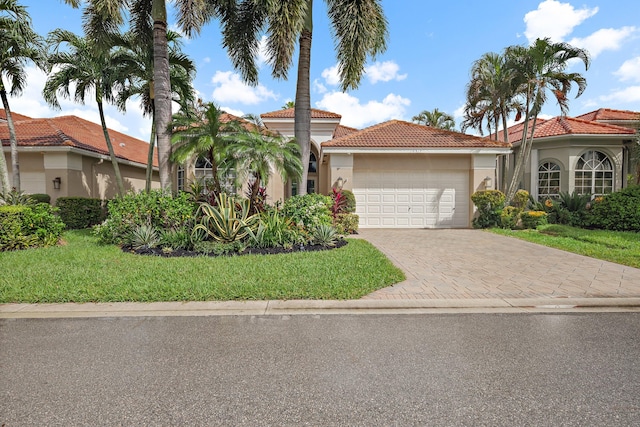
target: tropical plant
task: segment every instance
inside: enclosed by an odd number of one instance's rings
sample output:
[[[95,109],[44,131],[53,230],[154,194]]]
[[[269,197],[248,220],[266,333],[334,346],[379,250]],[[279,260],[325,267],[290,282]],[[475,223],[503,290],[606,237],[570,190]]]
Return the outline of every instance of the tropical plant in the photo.
[[[498,190],[481,190],[472,194],[471,199],[478,210],[478,216],[473,221],[473,226],[476,228],[486,228],[500,226],[501,224],[501,217],[502,211],[505,205],[505,194]]]
[[[113,55],[121,70],[122,88],[118,95],[118,104],[123,111],[126,107],[126,102],[133,97],[139,97],[142,110],[144,116],[150,116],[154,119],[154,110],[155,102],[153,36],[151,32],[143,35],[129,31],[115,41],[116,49]],[[169,69],[172,100],[185,108],[194,101],[195,93],[192,83],[195,73],[195,65],[181,50],[180,35],[176,32],[168,30],[167,35]],[[154,121],[152,119],[147,165],[145,190],[149,192],[151,188],[154,150],[156,135]]]
[[[635,185],[602,197],[598,197],[592,202],[589,214],[590,224],[592,227],[618,231],[631,231],[640,232],[640,185]]]
[[[298,43],[298,59],[296,93],[294,103],[294,130],[295,140],[299,144],[303,168],[298,187],[301,195],[306,193],[310,147],[311,104],[310,99],[310,69],[313,20],[312,15],[313,0],[279,0],[267,1],[241,0],[232,23],[227,28],[225,40],[232,62],[242,73],[246,80],[257,81],[257,60],[259,40],[266,27],[268,63],[272,66],[272,75],[277,78],[286,78]],[[359,85],[367,60],[375,57],[386,49],[387,23],[380,0],[325,0],[336,49],[342,90],[355,89]]]
[[[249,235],[258,225],[259,219],[259,215],[255,214],[251,215],[249,210],[250,202],[246,199],[237,200],[222,192],[218,197],[218,201],[217,206],[212,206],[207,203],[202,203],[198,209],[197,217],[201,218],[199,223],[195,225],[193,232],[203,231],[214,240],[219,242],[228,243],[243,239]]]
[[[156,247],[160,242],[160,238],[157,231],[154,227],[149,224],[143,224],[139,225],[132,230],[130,235],[128,239],[131,246],[134,250],[143,250],[152,249]]]
[[[25,69],[28,62],[34,62],[37,66],[44,68],[43,60],[44,56],[42,38],[32,30],[30,17],[25,6],[20,5],[16,0],[0,0],[0,96],[6,116],[9,134],[12,168],[12,185],[9,184],[9,177],[5,158],[0,146],[0,193],[8,193],[12,187],[20,192],[21,186],[16,131],[7,95],[7,87],[4,82],[6,78],[10,84],[10,92],[11,96],[21,94],[27,83],[27,76]]]
[[[72,97],[70,88],[74,88],[73,100],[84,105],[86,95],[93,93],[98,109],[103,133],[113,167],[117,186],[120,196],[124,195],[125,191],[119,165],[107,127],[104,112],[104,102],[116,103],[114,92],[118,77],[118,63],[114,61],[111,49],[105,49],[101,44],[103,40],[94,40],[82,37],[65,30],[57,29],[50,33],[47,40],[52,50],[48,57],[48,64],[54,71],[48,77],[43,90],[44,99],[52,106],[59,109],[58,93],[65,98]],[[103,34],[104,39],[116,36],[112,34]]]
[[[267,185],[270,177],[273,173],[278,173],[284,182],[290,179],[296,180],[301,176],[303,168],[302,162],[300,161],[298,145],[292,140],[278,135],[256,130],[238,132],[234,136],[235,140],[233,144],[228,145],[224,151],[226,160],[225,169],[234,171],[236,176],[236,183],[238,187],[249,180],[251,188],[249,199],[251,204],[250,209],[251,213],[257,213],[256,204],[261,187]]]
[[[449,130],[454,130],[455,126],[455,121],[453,116],[441,111],[437,108],[431,111],[424,110],[412,118],[412,121],[421,124],[435,128]]]
[[[276,209],[271,209],[260,214],[260,222],[255,232],[250,232],[250,241],[252,246],[259,248],[282,247],[288,249],[299,243],[305,243],[305,239],[293,222]]]
[[[14,189],[5,193],[0,193],[0,205],[32,205],[36,202],[27,194],[23,191],[19,191]]]
[[[545,225],[548,223],[547,218],[548,214],[543,211],[525,211],[520,214],[521,223],[523,228],[528,229],[534,229],[541,225]]]
[[[359,216],[354,213],[341,213],[343,214],[338,214],[334,222],[334,226],[339,234],[354,234],[357,232],[359,225]]]
[[[3,206],[0,206],[0,251],[17,250],[33,247],[43,247],[56,245],[60,238],[65,227],[65,225],[57,214],[57,209],[45,203],[37,203],[39,204]]]
[[[583,61],[586,70],[590,63],[589,55],[587,51],[562,42],[552,42],[549,38],[537,39],[530,47],[518,46],[508,47],[505,52],[509,65],[516,74],[517,88],[516,92],[522,100],[524,115],[523,131],[511,180],[506,193],[506,199],[509,203],[514,196],[524,171],[524,166],[529,160],[538,115],[548,98],[549,89],[560,107],[562,116],[568,112],[568,93],[575,82],[578,88],[576,97],[580,96],[586,88],[586,80],[581,74],[574,72],[569,73],[565,71],[571,62],[575,60]]]
[[[337,243],[339,236],[336,230],[333,226],[325,224],[321,224],[312,230],[312,243],[325,247],[334,247]]]
[[[332,221],[331,207],[333,202],[330,196],[326,196],[319,194],[307,194],[303,195],[297,195],[286,199],[282,207],[282,212],[286,217],[291,218],[294,223],[305,230],[309,232],[322,224],[331,225]]]
[[[220,175],[218,169],[224,158],[224,151],[227,146],[236,141],[237,136],[242,130],[241,124],[236,120],[229,120],[227,115],[219,107],[212,103],[198,103],[195,110],[182,110],[174,116],[172,126],[174,130],[173,137],[174,150],[171,159],[178,163],[184,163],[198,156],[205,156],[210,162],[212,169],[212,182],[213,190],[217,195],[221,190]]]

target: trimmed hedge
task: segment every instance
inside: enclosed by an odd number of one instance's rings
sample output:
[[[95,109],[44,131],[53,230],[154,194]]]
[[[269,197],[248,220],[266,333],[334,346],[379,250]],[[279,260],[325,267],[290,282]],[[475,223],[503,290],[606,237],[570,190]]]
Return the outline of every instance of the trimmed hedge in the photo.
[[[34,247],[38,247],[51,246],[57,244],[64,229],[65,225],[55,213],[58,210],[45,203],[41,203],[33,205],[22,205],[0,206],[0,251],[19,250]]]
[[[50,204],[51,198],[48,194],[38,193],[34,194],[30,194],[29,196],[30,198],[38,203],[45,203]]]
[[[61,197],[57,199],[56,205],[59,210],[60,217],[66,225],[68,229],[85,229],[101,223],[106,218],[102,200],[96,198],[74,197]]]
[[[640,186],[632,186],[602,197],[598,197],[592,202],[588,220],[591,227],[617,231],[631,231],[640,232]]]

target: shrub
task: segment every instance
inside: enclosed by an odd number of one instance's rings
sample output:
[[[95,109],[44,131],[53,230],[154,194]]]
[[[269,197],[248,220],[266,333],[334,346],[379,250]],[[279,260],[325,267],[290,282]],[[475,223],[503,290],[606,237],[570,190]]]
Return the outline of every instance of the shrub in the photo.
[[[297,225],[307,230],[312,230],[323,224],[332,225],[332,217],[331,208],[333,204],[333,200],[330,196],[326,196],[319,194],[312,193],[304,195],[298,195],[288,198],[284,203],[282,209],[282,213],[293,221]]]
[[[511,200],[511,205],[521,210],[522,210],[526,207],[529,200],[529,193],[525,190],[521,189],[516,192],[512,201]]]
[[[522,210],[514,206],[507,206],[503,208],[500,216],[501,224],[502,228],[513,229],[517,228],[520,212],[521,214]]]
[[[336,194],[340,194],[340,196],[343,201],[340,202],[342,206],[339,213],[354,213],[356,209],[356,202],[354,194],[349,190],[344,189],[338,190],[334,188],[331,195],[335,203]]]
[[[322,224],[312,231],[312,243],[318,245],[325,247],[332,247],[336,245],[339,236],[335,228],[329,225]]]
[[[129,238],[129,243],[133,249],[149,249],[154,248],[160,243],[160,239],[156,230],[151,226],[147,224],[143,224],[138,226],[131,231]]]
[[[14,189],[4,194],[0,192],[0,205],[31,205],[37,203],[31,197],[22,191],[18,191]]]
[[[104,221],[105,217],[105,212],[102,200],[94,198],[76,197],[61,197],[56,200],[56,205],[59,210],[60,217],[66,225],[68,229],[83,229],[91,227]]]
[[[589,225],[593,227],[616,231],[631,231],[640,232],[640,186],[632,186],[596,199],[592,202],[589,214]]]
[[[159,244],[164,248],[170,248],[174,250],[182,249],[189,250],[193,248],[193,242],[199,240],[192,237],[191,230],[185,227],[174,229],[165,229],[159,230]]]
[[[33,194],[29,195],[29,197],[37,203],[45,203],[50,204],[51,198],[48,194],[39,193]]]
[[[45,203],[41,203],[33,205],[24,205],[0,206],[0,251],[17,250],[32,247],[39,247],[52,246],[58,243],[65,226],[64,224],[56,214],[56,209]]]
[[[158,230],[179,229],[183,227],[191,228],[197,207],[196,203],[189,199],[189,194],[182,192],[178,193],[175,197],[160,190],[154,190],[148,193],[144,192],[136,194],[132,193],[112,199],[108,204],[108,217],[104,222],[94,228],[94,232],[102,243],[123,244],[131,231],[140,225],[149,224]]]
[[[556,207],[557,217],[556,222],[560,224],[566,224],[577,227],[583,227],[586,225],[587,217],[587,207],[590,203],[592,197],[588,194],[579,194],[574,191],[573,193],[563,192],[559,193],[559,207]]]
[[[498,190],[482,190],[474,193],[471,197],[471,199],[478,210],[478,217],[474,218],[473,225],[476,228],[486,228],[500,226],[501,224],[501,213],[505,203],[505,194]]]
[[[534,229],[541,225],[547,224],[547,213],[543,211],[525,211],[520,214],[520,220],[521,218],[523,228],[528,229]]]
[[[206,254],[211,254],[219,256],[222,255],[227,255],[242,252],[246,248],[245,244],[241,241],[229,242],[225,243],[217,241],[212,241],[207,240],[203,241],[200,241],[194,244],[194,250],[201,253]]]
[[[255,232],[250,232],[250,241],[252,246],[259,248],[278,247],[291,248],[298,243],[303,243],[307,240],[303,234],[289,218],[284,217],[280,211],[273,209],[272,210],[261,213],[259,224]]]
[[[339,234],[354,234],[357,232],[359,225],[359,216],[354,213],[344,213],[338,215],[335,221],[334,225]]]

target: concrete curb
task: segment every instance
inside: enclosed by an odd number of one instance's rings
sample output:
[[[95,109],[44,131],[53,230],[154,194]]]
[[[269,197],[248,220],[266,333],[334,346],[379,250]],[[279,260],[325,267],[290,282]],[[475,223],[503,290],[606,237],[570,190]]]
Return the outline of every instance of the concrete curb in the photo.
[[[398,314],[441,313],[504,313],[618,311],[640,311],[640,298],[503,298],[505,299],[377,300],[292,300],[244,301],[170,302],[138,303],[125,302],[107,303],[20,304],[0,304],[0,318],[77,318],[100,317],[180,316],[215,316],[325,314]]]

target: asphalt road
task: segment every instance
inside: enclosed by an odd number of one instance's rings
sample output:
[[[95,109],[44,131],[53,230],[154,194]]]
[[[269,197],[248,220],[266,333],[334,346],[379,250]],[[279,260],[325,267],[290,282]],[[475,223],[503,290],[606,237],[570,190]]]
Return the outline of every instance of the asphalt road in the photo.
[[[7,426],[173,426],[251,425],[256,426],[634,426],[640,425],[640,313],[599,313],[587,314],[336,315],[184,317],[0,320],[0,425]]]

